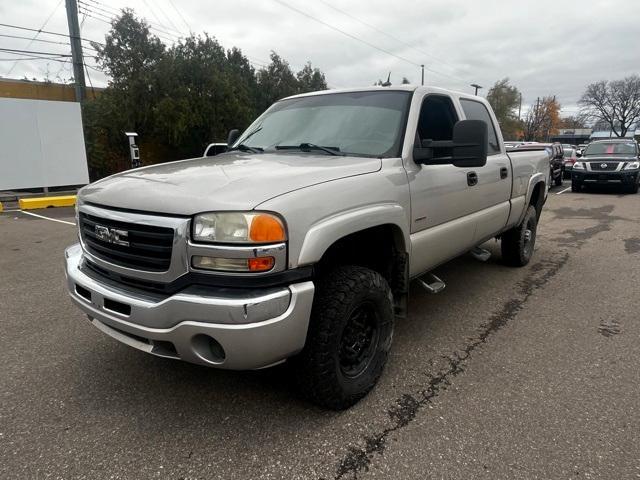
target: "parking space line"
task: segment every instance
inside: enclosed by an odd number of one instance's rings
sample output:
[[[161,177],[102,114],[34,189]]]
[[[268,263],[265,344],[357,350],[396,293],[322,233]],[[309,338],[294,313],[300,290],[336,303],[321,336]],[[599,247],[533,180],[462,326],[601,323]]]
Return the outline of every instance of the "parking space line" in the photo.
[[[571,187],[569,187],[559,192],[556,192],[556,195],[558,195],[568,191],[571,190]]]
[[[56,219],[44,216],[30,212],[25,211],[21,211],[21,213],[35,217],[43,219],[61,223],[69,225],[76,226],[75,222],[71,222],[63,220]]]

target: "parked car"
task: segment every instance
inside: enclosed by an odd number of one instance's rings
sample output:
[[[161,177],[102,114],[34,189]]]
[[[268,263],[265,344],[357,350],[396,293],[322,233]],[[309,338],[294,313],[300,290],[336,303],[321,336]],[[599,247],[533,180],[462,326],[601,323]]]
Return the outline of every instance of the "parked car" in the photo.
[[[574,165],[577,160],[577,156],[576,149],[571,146],[567,146],[563,145],[563,178],[571,178],[571,171]]]
[[[584,143],[586,144],[579,144],[576,149],[576,153],[579,158],[582,154],[584,150],[588,145],[588,144]]]
[[[549,179],[548,186],[550,187],[552,183],[557,186],[561,186],[563,181],[563,149],[561,143],[548,143],[526,142],[525,144],[519,145],[513,150],[508,151],[544,151],[548,153],[549,167]]]
[[[512,266],[525,266],[533,256],[538,219],[547,197],[549,158],[544,150],[506,153],[498,123],[486,99],[431,87],[402,86],[319,92],[290,97],[275,103],[244,132],[230,131],[227,152],[215,157],[155,165],[108,177],[81,189],[76,200],[80,242],[65,251],[67,286],[72,300],[102,332],[127,345],[155,355],[226,369],[259,369],[290,360],[303,393],[318,404],[338,410],[353,405],[375,385],[387,361],[392,342],[394,318],[407,314],[409,286],[412,279],[434,294],[446,284],[430,273],[435,267],[471,250],[486,257],[477,247],[489,239],[500,238],[503,261]]]
[[[227,149],[227,143],[210,143],[206,148],[204,152],[203,157],[210,157],[218,155],[225,152]]]
[[[575,162],[572,171],[572,191],[576,192],[580,191],[583,185],[598,184],[613,184],[621,186],[631,193],[638,193],[640,177],[640,156],[637,141],[619,138],[592,142],[587,146],[579,160]]]

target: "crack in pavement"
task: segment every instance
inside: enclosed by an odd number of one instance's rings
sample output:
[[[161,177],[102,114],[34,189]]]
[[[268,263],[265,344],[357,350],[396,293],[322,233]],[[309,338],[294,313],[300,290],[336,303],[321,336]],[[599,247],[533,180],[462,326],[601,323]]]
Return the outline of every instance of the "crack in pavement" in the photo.
[[[449,364],[434,375],[431,375],[425,389],[412,393],[405,393],[395,400],[394,405],[388,409],[387,413],[391,422],[390,426],[371,436],[364,437],[364,447],[349,447],[348,452],[337,467],[334,479],[339,480],[349,475],[351,479],[357,479],[360,472],[368,470],[376,455],[383,456],[389,436],[410,424],[415,418],[418,412],[450,385],[453,378],[465,370],[467,361],[478,347],[487,342],[490,336],[502,328],[520,312],[533,293],[542,287],[563,268],[569,258],[569,252],[560,257],[538,262],[529,269],[528,276],[517,284],[516,297],[503,304],[502,308],[491,315],[487,321],[479,327],[477,335],[468,339],[470,341],[463,348],[443,357]]]

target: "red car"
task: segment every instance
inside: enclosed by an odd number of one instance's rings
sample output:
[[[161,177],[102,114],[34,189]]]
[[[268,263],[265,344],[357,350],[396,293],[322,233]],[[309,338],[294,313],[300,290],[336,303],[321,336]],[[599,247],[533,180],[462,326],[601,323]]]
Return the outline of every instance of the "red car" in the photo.
[[[563,164],[562,168],[563,174],[563,178],[571,178],[571,173],[573,166],[577,160],[577,152],[574,146],[568,145],[563,145]]]

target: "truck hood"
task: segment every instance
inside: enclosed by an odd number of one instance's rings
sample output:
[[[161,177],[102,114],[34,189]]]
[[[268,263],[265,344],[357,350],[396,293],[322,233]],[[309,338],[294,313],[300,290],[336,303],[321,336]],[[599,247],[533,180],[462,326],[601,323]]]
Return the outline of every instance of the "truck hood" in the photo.
[[[229,153],[218,156],[185,160],[155,165],[129,171],[114,175],[84,187],[79,194],[79,201],[119,208],[178,215],[190,215],[206,211],[227,210],[250,210],[267,200],[297,189],[346,177],[371,173],[381,169],[381,160],[377,158],[331,156],[323,154],[301,154],[293,153],[265,153],[261,154]]]

